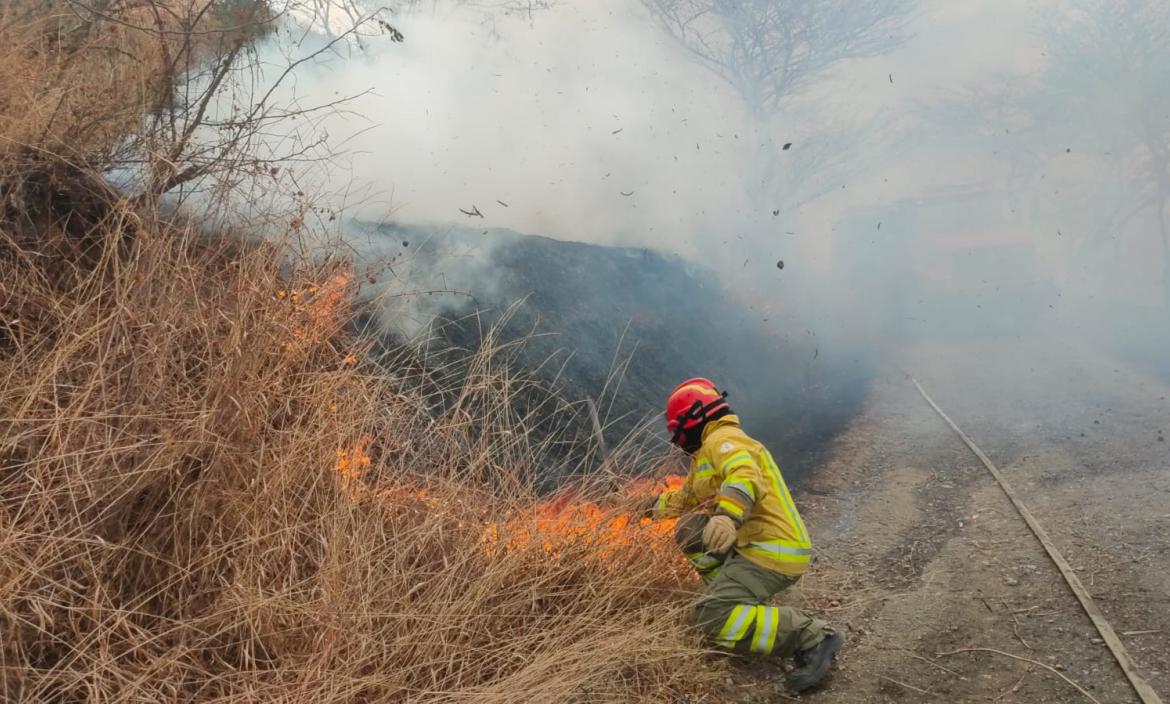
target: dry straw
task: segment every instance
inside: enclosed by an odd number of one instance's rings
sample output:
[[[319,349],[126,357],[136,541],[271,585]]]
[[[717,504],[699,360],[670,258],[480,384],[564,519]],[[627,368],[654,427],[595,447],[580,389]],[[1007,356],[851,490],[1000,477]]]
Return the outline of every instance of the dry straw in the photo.
[[[598,550],[596,539],[540,519],[539,477],[582,474],[572,458],[590,457],[576,434],[578,409],[547,389],[516,379],[491,346],[444,366],[409,352],[374,360],[370,341],[347,331],[354,283],[343,263],[298,262],[284,246],[241,244],[238,235],[213,235],[161,218],[155,197],[129,198],[104,185],[101,174],[130,133],[139,144],[176,145],[184,131],[143,117],[167,102],[176,55],[207,62],[236,46],[238,28],[216,36],[200,3],[15,2],[0,14],[0,265],[0,701],[86,702],[120,701],[469,702],[677,701],[704,690],[713,676],[685,619],[696,585],[677,576],[671,551],[628,539]],[[493,549],[487,525],[529,537]],[[596,496],[603,487],[577,482],[579,496]],[[636,451],[610,459],[627,472]]]

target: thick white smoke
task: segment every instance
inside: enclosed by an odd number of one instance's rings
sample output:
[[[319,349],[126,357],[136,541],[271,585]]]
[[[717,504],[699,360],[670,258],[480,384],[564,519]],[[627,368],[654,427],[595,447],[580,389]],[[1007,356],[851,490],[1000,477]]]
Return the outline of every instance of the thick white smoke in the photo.
[[[308,105],[366,92],[345,107],[362,118],[340,116],[320,126],[350,153],[352,181],[372,188],[382,196],[349,212],[362,220],[381,220],[391,208],[396,219],[417,222],[449,222],[505,228],[599,243],[659,247],[699,257],[704,253],[695,233],[723,231],[748,208],[743,165],[751,159],[750,124],[736,95],[716,77],[688,60],[635,3],[605,1],[560,5],[540,13],[530,22],[521,17],[499,17],[489,25],[478,11],[406,14],[393,20],[407,38],[402,44],[376,38],[366,44],[365,54],[301,68],[294,87],[298,101]]]
[[[857,332],[859,346],[907,332],[896,325],[929,326],[995,310],[1028,307],[1025,328],[1083,322],[1084,315],[1110,316],[1112,304],[1155,305],[1164,287],[1158,237],[1151,235],[1149,211],[1134,216],[1109,245],[1093,222],[1111,223],[1108,203],[1095,204],[1095,194],[1124,188],[1104,177],[1108,139],[1090,145],[1083,135],[1123,130],[1105,111],[1067,115],[1069,143],[1058,144],[1060,129],[1038,124],[1059,96],[1050,82],[1055,17],[1079,17],[1069,2],[919,3],[903,41],[886,54],[837,63],[782,106],[781,113],[765,127],[754,121],[739,93],[688,54],[634,1],[561,2],[531,15],[485,14],[481,7],[437,3],[427,12],[404,12],[391,17],[406,41],[369,37],[361,51],[303,64],[284,89],[287,98],[312,106],[359,94],[340,111],[319,115],[312,127],[347,152],[325,179],[306,165],[305,187],[347,192],[343,221],[418,223],[508,229],[594,243],[657,248],[712,266],[754,302],[776,301],[789,310],[809,310],[804,323]],[[467,290],[490,284],[492,267],[459,265],[442,283]],[[753,183],[761,151],[787,143],[767,184]],[[487,249],[464,259],[491,263]],[[349,231],[359,250],[368,240]]]

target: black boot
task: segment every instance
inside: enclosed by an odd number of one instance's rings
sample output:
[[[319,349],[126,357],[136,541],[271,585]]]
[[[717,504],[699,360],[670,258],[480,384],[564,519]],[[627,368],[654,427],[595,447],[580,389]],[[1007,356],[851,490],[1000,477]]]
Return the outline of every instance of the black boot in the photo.
[[[795,656],[797,668],[790,673],[787,678],[787,687],[794,692],[803,692],[818,685],[828,672],[832,662],[843,646],[844,640],[843,636],[835,632],[830,632],[821,641],[811,648],[797,652]]]

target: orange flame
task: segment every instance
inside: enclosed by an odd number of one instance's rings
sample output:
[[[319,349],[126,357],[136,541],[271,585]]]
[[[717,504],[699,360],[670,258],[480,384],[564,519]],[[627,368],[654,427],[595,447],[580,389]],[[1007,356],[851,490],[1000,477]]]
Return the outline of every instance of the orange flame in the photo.
[[[595,502],[568,493],[534,505],[532,512],[502,520],[482,519],[482,549],[487,556],[496,557],[538,548],[547,559],[557,560],[574,555],[580,555],[582,547],[594,565],[618,569],[622,561],[613,559],[623,551],[633,548],[657,551],[663,550],[678,556],[675,564],[680,576],[690,574],[689,568],[673,546],[674,519],[653,520],[647,517],[636,518],[604,507]],[[351,498],[371,497],[388,506],[410,503],[441,511],[441,502],[423,487],[390,486],[372,490],[362,481],[372,462],[367,451],[371,438],[367,435],[360,438],[349,448],[339,448],[334,468]],[[627,485],[624,492],[633,496],[653,497],[667,490],[681,488],[686,477],[674,475],[660,481],[636,480]]]
[[[371,441],[370,435],[364,435],[359,438],[351,449],[342,448],[337,451],[337,460],[334,467],[335,471],[347,482],[362,478],[370,466],[372,458],[365,452]]]
[[[329,277],[323,284],[309,284],[299,289],[281,289],[276,292],[276,298],[286,304],[293,323],[292,339],[282,343],[282,348],[291,352],[303,344],[314,344],[324,341],[336,333],[348,315],[348,304],[351,297],[352,272],[346,268]]]
[[[559,559],[574,549],[584,547],[600,565],[619,564],[611,559],[624,549],[634,547],[675,552],[672,544],[675,519],[654,520],[647,517],[633,518],[629,515],[608,510],[594,502],[577,498],[570,494],[537,504],[531,516],[515,517],[507,521],[490,523],[485,526],[484,551],[491,556],[523,551],[535,545],[550,559]],[[645,480],[632,482],[625,491],[630,495],[652,497],[666,490],[679,488],[685,481],[685,477],[673,476],[657,483]]]

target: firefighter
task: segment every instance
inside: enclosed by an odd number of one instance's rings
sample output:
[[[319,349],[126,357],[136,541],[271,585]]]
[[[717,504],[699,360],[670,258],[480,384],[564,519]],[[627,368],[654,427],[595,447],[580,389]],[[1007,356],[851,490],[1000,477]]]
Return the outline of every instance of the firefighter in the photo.
[[[777,465],[767,449],[744,432],[722,393],[707,379],[697,378],[684,381],[669,396],[666,409],[667,427],[673,443],[692,456],[690,470],[683,487],[660,494],[652,510],[656,518],[679,518],[675,534],[678,543],[705,583],[704,593],[694,610],[695,622],[717,646],[739,653],[795,657],[796,668],[786,677],[789,690],[806,691],[822,681],[843,644],[843,637],[824,622],[790,606],[769,605],[770,598],[796,583],[808,568],[812,552],[809,536]]]

